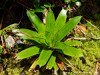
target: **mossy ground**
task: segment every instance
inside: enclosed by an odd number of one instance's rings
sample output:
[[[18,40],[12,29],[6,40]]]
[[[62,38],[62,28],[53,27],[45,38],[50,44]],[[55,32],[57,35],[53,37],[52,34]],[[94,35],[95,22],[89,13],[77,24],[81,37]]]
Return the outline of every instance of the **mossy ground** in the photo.
[[[98,75],[100,74],[99,72],[100,70],[100,63],[99,61],[97,65],[97,61],[100,60],[100,39],[96,40],[90,39],[92,40],[86,40],[82,41],[81,49],[82,49],[84,56],[81,58],[72,58],[70,62],[75,66],[75,73],[72,74],[77,75],[94,75],[97,71],[99,74]],[[85,35],[86,38],[90,38],[88,37],[95,38],[100,38],[100,32],[99,28],[98,28],[94,25],[90,23],[86,23],[85,25],[87,26],[87,31]],[[80,35],[76,35],[77,37]],[[70,73],[69,75],[71,75]]]

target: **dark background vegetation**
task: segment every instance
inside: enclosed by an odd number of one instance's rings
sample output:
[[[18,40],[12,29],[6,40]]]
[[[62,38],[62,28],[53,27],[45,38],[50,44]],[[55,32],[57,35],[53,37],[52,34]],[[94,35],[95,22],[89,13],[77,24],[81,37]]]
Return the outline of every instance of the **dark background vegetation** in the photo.
[[[26,9],[34,8],[34,0],[33,1],[31,0],[1,0],[0,3],[0,21],[2,24],[2,28],[13,23],[20,23],[20,27],[32,28],[31,27],[31,25],[26,15]],[[74,13],[74,15],[76,14],[78,15],[82,15],[84,18],[93,20],[95,21],[100,19],[99,15],[100,16],[99,12],[100,14],[100,0],[79,0],[82,4],[82,6],[78,9],[77,13]],[[39,4],[39,5],[43,5],[43,3],[50,2],[48,3],[55,4],[55,7],[53,9],[54,13],[55,11],[55,15],[56,17],[62,7],[67,4],[62,0],[37,0],[40,1]]]

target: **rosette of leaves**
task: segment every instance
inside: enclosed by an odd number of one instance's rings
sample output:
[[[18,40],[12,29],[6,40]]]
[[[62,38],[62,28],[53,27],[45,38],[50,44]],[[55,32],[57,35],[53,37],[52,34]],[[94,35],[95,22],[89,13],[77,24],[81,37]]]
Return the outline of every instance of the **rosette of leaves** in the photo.
[[[29,40],[31,40],[31,42],[35,42],[36,44],[33,46],[25,49],[20,52],[16,55],[17,57],[17,59],[21,59],[28,58],[32,56],[36,56],[37,54],[37,56],[36,60],[35,60],[30,68],[31,69],[35,68],[36,65],[39,65],[41,67],[45,66],[47,68],[45,69],[50,69],[55,68],[53,69],[58,70],[60,68],[58,62],[58,60],[61,61],[61,62],[66,64],[65,60],[64,59],[65,57],[64,56],[78,57],[82,56],[82,53],[80,49],[73,47],[74,43],[78,43],[80,42],[70,41],[62,41],[62,40],[76,25],[80,22],[81,16],[78,16],[71,19],[67,22],[66,23],[67,14],[66,16],[67,11],[64,9],[62,9],[58,16],[56,20],[55,21],[55,17],[53,11],[49,8],[46,18],[46,24],[44,25],[43,23],[35,13],[35,11],[33,10],[27,10],[27,15],[33,26],[35,27],[36,31],[31,30],[27,29],[19,29],[22,34],[23,35],[16,34],[18,35],[24,39]]]

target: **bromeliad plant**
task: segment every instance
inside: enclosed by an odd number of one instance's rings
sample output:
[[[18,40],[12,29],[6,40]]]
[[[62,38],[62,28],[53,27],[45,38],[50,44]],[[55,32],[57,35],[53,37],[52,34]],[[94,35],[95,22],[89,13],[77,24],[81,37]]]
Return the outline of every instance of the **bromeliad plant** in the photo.
[[[58,70],[59,64],[58,65],[57,60],[59,60],[66,64],[65,60],[62,59],[66,58],[64,56],[78,57],[82,56],[81,50],[77,48],[73,47],[73,43],[75,46],[75,41],[66,41],[62,42],[62,40],[76,25],[80,22],[81,16],[78,16],[73,18],[67,22],[66,23],[67,14],[66,16],[67,11],[63,9],[61,11],[58,16],[56,20],[55,21],[55,17],[53,11],[50,9],[49,8],[46,18],[46,25],[44,25],[37,15],[36,15],[34,10],[27,10],[27,15],[34,27],[35,27],[36,31],[34,31],[27,29],[19,29],[22,34],[23,35],[16,34],[22,37],[24,39],[34,41],[37,43],[34,46],[27,48],[24,50],[23,50],[16,55],[17,57],[17,59],[21,59],[28,58],[32,56],[38,55],[36,59],[33,63],[31,67],[29,68],[31,69],[35,68],[36,65],[39,65],[41,67],[46,66],[46,69],[50,69],[54,68],[54,69]]]

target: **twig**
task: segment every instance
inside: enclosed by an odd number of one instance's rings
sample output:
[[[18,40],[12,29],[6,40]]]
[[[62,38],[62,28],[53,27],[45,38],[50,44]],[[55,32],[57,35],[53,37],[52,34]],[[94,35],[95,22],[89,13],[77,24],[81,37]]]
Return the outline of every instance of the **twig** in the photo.
[[[74,37],[70,39],[77,40],[100,40],[100,37],[96,38],[88,37],[90,38],[80,38]]]
[[[23,18],[23,12],[25,11],[22,11],[21,17],[18,24],[20,24]]]

